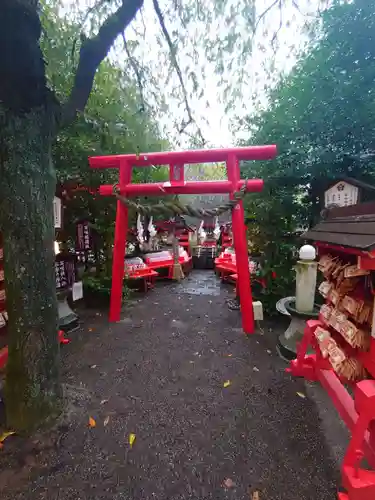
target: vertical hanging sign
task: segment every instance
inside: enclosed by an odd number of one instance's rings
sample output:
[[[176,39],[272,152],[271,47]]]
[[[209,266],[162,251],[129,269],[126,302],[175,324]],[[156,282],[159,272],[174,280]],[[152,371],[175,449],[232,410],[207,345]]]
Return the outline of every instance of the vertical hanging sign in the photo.
[[[77,223],[77,228],[76,246],[77,250],[81,251],[90,250],[92,249],[92,241],[91,234],[88,221],[83,221],[85,222],[81,222]]]
[[[66,289],[72,287],[75,281],[76,272],[75,269],[75,256],[70,254],[71,255],[61,255],[61,254],[56,257],[55,267],[56,289],[61,290]]]
[[[61,199],[55,196],[53,201],[53,205],[54,225],[55,229],[61,229],[62,225],[62,203]]]

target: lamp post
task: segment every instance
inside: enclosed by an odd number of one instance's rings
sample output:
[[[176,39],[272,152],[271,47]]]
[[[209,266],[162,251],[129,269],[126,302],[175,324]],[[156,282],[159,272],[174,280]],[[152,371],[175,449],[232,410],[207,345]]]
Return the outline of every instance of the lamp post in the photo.
[[[286,297],[279,300],[275,308],[283,315],[290,317],[290,323],[286,331],[279,336],[277,348],[280,356],[288,360],[296,359],[297,354],[297,349],[298,343],[302,340],[305,324],[308,319],[318,319],[319,309],[315,304],[315,296],[318,266],[316,260],[316,251],[314,247],[310,245],[305,245],[300,248],[298,260],[295,267],[296,275],[295,296]]]

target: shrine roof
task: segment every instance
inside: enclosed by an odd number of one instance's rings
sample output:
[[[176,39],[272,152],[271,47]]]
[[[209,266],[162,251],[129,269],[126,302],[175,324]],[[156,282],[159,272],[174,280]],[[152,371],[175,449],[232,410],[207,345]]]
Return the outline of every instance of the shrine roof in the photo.
[[[357,179],[350,177],[341,176],[334,180],[334,181],[330,182],[329,187],[332,187],[341,182],[344,182],[369,191],[375,191],[375,186],[366,182],[361,181]]]
[[[302,235],[303,239],[367,251],[375,250],[375,203],[371,202],[348,207],[336,208],[331,210],[328,214],[328,218],[320,222]]]

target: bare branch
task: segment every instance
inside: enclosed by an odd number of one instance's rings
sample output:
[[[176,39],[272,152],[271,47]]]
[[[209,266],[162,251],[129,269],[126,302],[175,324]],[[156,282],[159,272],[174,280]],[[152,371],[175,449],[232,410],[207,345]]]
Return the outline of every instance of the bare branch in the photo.
[[[279,0],[274,0],[274,2],[261,13],[256,22],[254,27],[253,32],[255,34],[259,25],[264,18],[266,17],[270,10],[276,6],[279,2]]]
[[[180,134],[183,133],[187,126],[191,124],[191,123],[195,123],[197,128],[197,132],[203,144],[207,143],[206,142],[200,129],[193,117],[192,111],[189,103],[188,96],[179,64],[178,65],[176,50],[168,31],[165,24],[164,17],[161,10],[159,5],[158,0],[153,0],[153,5],[161,27],[164,36],[170,51],[171,61],[177,74],[183,96],[183,99],[188,119],[182,123],[179,132]]]
[[[146,26],[143,14],[143,6],[140,10],[142,26],[143,26],[143,37],[145,37],[146,33]]]
[[[89,16],[96,10],[100,9],[108,0],[99,0],[99,2],[95,4],[90,8],[87,11],[83,19],[78,28],[77,32],[81,37],[82,30]],[[71,55],[72,60],[74,63],[74,56],[77,42],[78,38],[78,34],[74,39],[72,44]]]
[[[117,36],[123,32],[133,19],[138,11],[142,6],[144,0],[122,0],[121,6],[112,14],[105,21],[100,28],[97,35],[84,41],[83,41],[80,51],[80,56],[72,90],[69,97],[62,110],[62,124],[65,125],[71,122],[79,111],[83,111],[87,103],[92,87],[94,78],[98,67],[102,61],[107,55]]]
[[[301,11],[297,2],[298,1],[293,0],[292,3],[293,7],[302,15],[303,15],[302,11]],[[320,2],[319,3],[320,5]]]
[[[144,96],[142,79],[137,62],[130,52],[127,43],[125,36],[125,34],[123,31],[122,35],[124,47],[126,53],[129,60],[129,62],[136,76],[141,102],[141,110],[145,112],[145,101]]]
[[[276,54],[276,49],[275,44],[277,40],[280,31],[281,31],[283,24],[283,15],[282,4],[282,0],[279,0],[278,2],[279,16],[279,26],[277,30],[275,32],[272,38],[271,43],[271,44],[274,54]]]

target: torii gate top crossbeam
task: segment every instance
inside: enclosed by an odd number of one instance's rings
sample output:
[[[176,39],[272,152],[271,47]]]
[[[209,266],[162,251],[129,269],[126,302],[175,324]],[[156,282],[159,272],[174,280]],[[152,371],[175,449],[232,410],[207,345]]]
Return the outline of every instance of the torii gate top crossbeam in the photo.
[[[260,146],[254,146],[233,148],[194,150],[147,153],[118,155],[89,157],[90,168],[118,168],[123,161],[127,162],[131,166],[138,167],[156,165],[183,164],[189,164],[219,162],[226,162],[229,156],[235,156],[237,160],[266,160],[273,159],[276,155],[276,145],[264,145]]]

